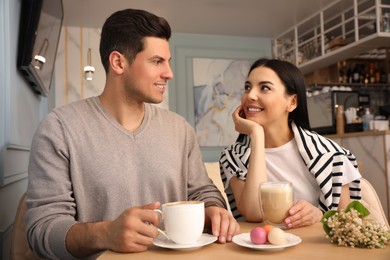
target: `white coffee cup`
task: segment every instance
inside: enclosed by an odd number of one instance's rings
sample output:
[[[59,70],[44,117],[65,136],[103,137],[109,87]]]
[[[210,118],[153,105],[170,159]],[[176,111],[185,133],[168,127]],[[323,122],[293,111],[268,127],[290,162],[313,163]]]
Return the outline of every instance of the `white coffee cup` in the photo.
[[[203,232],[205,219],[204,202],[200,201],[182,201],[178,202],[166,203],[162,205],[161,210],[158,209],[154,210],[161,214],[164,225],[165,231],[159,230],[159,232],[172,241],[178,244],[191,244],[196,242],[201,236]]]
[[[264,182],[259,185],[259,201],[260,207],[263,217],[263,221],[270,224],[280,227],[284,227],[283,221],[288,215],[288,210],[292,207],[294,202],[293,189],[291,182]]]

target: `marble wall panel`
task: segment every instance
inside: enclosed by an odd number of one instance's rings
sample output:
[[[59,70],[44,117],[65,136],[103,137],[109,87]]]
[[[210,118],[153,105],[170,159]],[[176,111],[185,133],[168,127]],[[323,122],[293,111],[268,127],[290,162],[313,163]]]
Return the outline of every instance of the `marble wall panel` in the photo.
[[[362,176],[368,180],[373,186],[377,192],[383,206],[387,218],[389,219],[390,215],[390,202],[388,180],[389,180],[388,165],[390,154],[389,150],[390,148],[390,135],[373,135],[369,136],[359,136],[340,138],[339,143],[344,147],[350,150],[357,158],[361,163],[362,168],[360,170]]]

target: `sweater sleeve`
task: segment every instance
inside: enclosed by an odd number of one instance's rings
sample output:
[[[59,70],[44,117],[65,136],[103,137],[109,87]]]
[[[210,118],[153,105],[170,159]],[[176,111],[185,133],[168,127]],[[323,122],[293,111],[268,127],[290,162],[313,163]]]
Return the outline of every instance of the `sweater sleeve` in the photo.
[[[202,156],[198,142],[196,136],[194,129],[186,122],[187,139],[188,163],[188,200],[198,200],[206,202],[211,201],[218,202],[226,208],[226,204],[224,199],[221,193],[213,182],[208,176],[204,165],[202,160]]]
[[[29,243],[35,253],[41,257],[49,259],[73,259],[66,249],[65,242],[66,235],[71,226],[76,222],[74,217],[76,213],[75,204],[71,188],[72,188],[71,181],[68,172],[68,151],[65,140],[64,130],[60,121],[54,113],[50,113],[40,124],[33,140],[28,171],[29,179],[26,204],[28,209],[25,216],[26,224],[26,230]]]

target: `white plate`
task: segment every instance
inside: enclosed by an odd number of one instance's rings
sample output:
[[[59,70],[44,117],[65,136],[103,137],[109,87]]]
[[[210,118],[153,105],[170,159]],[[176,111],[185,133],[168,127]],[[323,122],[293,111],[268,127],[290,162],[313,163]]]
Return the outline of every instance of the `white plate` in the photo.
[[[266,250],[268,251],[279,250],[299,244],[302,241],[300,237],[290,233],[286,233],[286,243],[283,245],[273,245],[268,243],[259,245],[255,244],[252,243],[250,237],[250,233],[243,233],[233,237],[233,242],[238,245],[249,248],[257,250]]]
[[[185,251],[190,250],[194,250],[212,243],[216,241],[218,237],[209,234],[203,233],[197,242],[191,244],[181,245],[169,240],[163,236],[161,235],[154,239],[153,244],[156,246],[169,249]]]

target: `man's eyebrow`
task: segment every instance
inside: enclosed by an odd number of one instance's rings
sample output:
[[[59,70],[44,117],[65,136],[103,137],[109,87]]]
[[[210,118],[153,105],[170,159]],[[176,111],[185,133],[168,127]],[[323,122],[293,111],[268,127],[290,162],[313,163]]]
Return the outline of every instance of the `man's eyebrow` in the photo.
[[[159,55],[155,55],[151,57],[150,60],[156,59],[163,60],[167,60],[167,59]],[[170,61],[172,58],[173,57],[169,57],[168,61]]]

